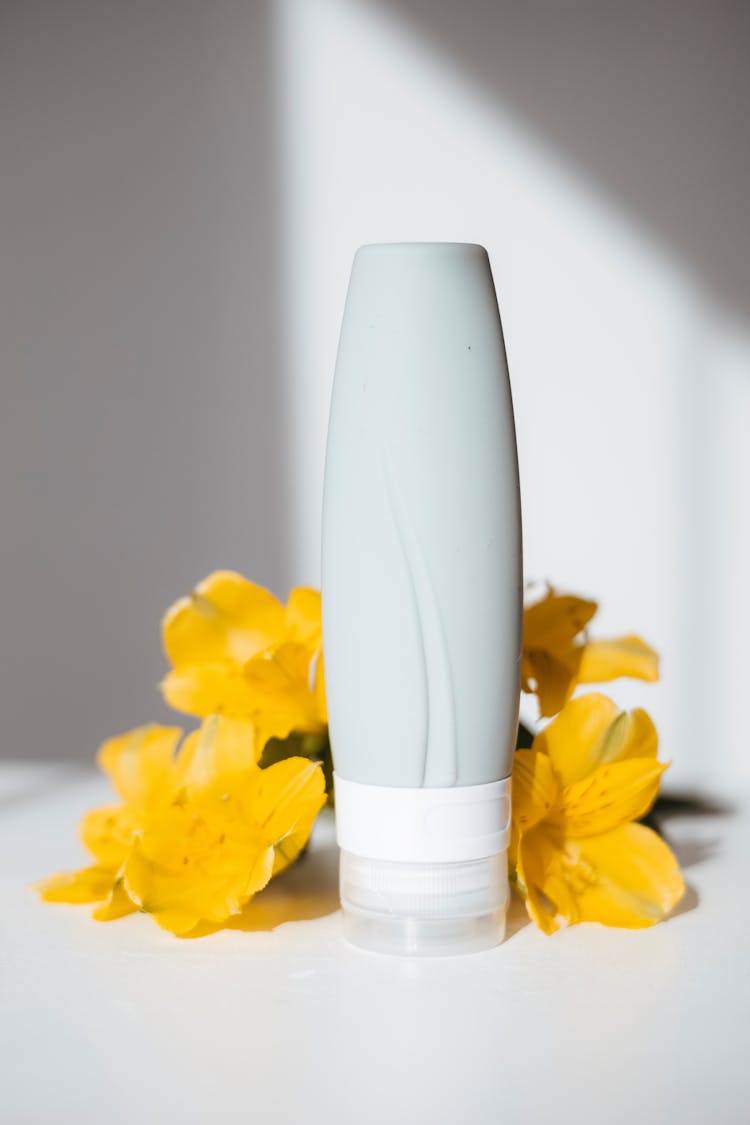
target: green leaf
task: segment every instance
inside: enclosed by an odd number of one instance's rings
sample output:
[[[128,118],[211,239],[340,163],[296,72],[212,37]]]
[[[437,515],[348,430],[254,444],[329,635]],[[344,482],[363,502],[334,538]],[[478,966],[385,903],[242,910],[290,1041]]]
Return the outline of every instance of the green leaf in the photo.
[[[516,749],[530,749],[532,745],[535,736],[533,732],[521,722],[519,722],[516,745]]]

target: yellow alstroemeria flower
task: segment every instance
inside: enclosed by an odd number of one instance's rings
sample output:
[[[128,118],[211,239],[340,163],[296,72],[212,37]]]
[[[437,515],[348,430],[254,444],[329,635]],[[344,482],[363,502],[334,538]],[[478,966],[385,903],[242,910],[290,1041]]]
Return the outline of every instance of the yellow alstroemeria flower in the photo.
[[[81,819],[80,833],[83,844],[95,860],[94,864],[74,872],[56,875],[38,884],[37,888],[43,900],[50,902],[97,903],[92,916],[101,921],[112,920],[140,909],[125,892],[122,878],[124,867],[136,834],[141,831],[149,808],[154,804],[171,798],[178,787],[174,752],[183,733],[180,728],[151,725],[138,728],[104,742],[98,753],[98,764],[109,778],[122,803],[93,809]]]
[[[569,595],[562,595],[550,588],[543,598],[525,608],[523,618],[522,691],[537,694],[541,716],[551,716],[560,711],[579,683],[605,683],[621,677],[632,677],[652,682],[659,679],[658,657],[654,650],[639,637],[632,635],[606,640],[590,640],[583,633],[598,609],[597,603]]]
[[[535,739],[531,749],[516,751],[513,774],[512,871],[530,916],[545,933],[553,933],[561,923],[593,921],[612,926],[635,928],[650,926],[664,918],[682,898],[684,885],[675,856],[665,842],[647,826],[632,822],[646,813],[656,797],[664,764],[657,762],[658,739],[652,722],[642,709],[622,713],[610,699],[600,694],[588,694],[570,702]]]
[[[185,740],[177,756],[173,753],[182,731],[159,727],[141,728],[104,744],[99,759],[123,800],[122,805],[93,810],[83,820],[83,840],[97,861],[94,866],[45,881],[38,888],[45,901],[99,902],[93,916],[105,921],[139,909],[153,915],[158,924],[174,933],[186,933],[202,921],[219,924],[241,911],[248,900],[296,857],[307,842],[316,815],[326,800],[322,767],[303,758],[291,758],[260,770],[252,723],[213,716]]]
[[[270,737],[283,738],[293,732],[313,733],[324,731],[327,721],[322,653],[320,592],[305,587],[293,590],[285,607],[268,591],[233,572],[220,571],[207,576],[188,597],[182,598],[169,609],[163,621],[163,646],[173,668],[161,684],[165,701],[178,710],[200,716],[216,713],[247,719],[254,723],[260,750]]]
[[[185,777],[186,795],[165,807],[155,808],[145,821],[143,832],[136,839],[122,876],[128,895],[162,927],[176,934],[188,932],[201,922],[221,923],[241,912],[248,900],[294,859],[308,839],[315,818],[325,801],[325,787],[321,765],[299,758],[290,758],[264,769],[234,771],[217,762],[218,738],[207,751],[198,745]],[[225,724],[231,720],[214,718],[209,723]]]

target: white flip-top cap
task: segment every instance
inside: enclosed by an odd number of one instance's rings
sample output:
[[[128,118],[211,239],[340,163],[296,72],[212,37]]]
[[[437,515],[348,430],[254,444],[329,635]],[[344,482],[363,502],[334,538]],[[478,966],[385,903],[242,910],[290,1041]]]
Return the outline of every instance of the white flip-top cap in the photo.
[[[510,779],[473,786],[442,788],[400,788],[357,784],[335,775],[337,838],[341,848],[340,891],[346,936],[353,944],[379,952],[415,955],[445,955],[489,949],[503,941],[508,898],[507,859],[510,819]]]

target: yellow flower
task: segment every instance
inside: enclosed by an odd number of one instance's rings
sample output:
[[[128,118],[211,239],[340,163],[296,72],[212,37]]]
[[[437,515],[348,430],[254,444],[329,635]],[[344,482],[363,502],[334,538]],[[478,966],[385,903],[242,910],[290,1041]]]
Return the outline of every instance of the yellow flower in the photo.
[[[96,862],[78,871],[54,876],[36,886],[44,900],[49,902],[98,903],[92,915],[98,920],[111,920],[139,909],[126,894],[121,876],[136,834],[142,830],[148,809],[160,800],[170,799],[177,785],[174,751],[183,732],[178,728],[145,725],[106,741],[99,750],[98,763],[110,779],[122,803],[94,809],[83,816],[80,827],[82,842]]]
[[[213,716],[185,740],[177,756],[174,752],[181,730],[147,726],[105,743],[98,758],[124,803],[91,811],[83,820],[82,835],[97,864],[72,874],[56,876],[38,886],[45,901],[96,902],[95,918],[106,920],[140,909],[151,914],[164,929],[184,934],[203,921],[220,924],[241,911],[252,895],[264,887],[272,876],[294,860],[308,840],[315,817],[326,799],[321,766],[302,758],[291,758],[260,770],[252,723]]]
[[[606,696],[590,693],[567,704],[558,716],[537,736],[531,749],[516,751],[513,774],[513,824],[510,861],[517,886],[524,897],[529,915],[545,933],[552,933],[563,922],[597,921],[606,925],[634,928],[649,926],[664,918],[684,895],[684,885],[676,859],[665,842],[648,827],[632,822],[646,813],[656,797],[664,765],[656,760],[658,741],[654,725],[645,711],[621,712]]]
[[[167,613],[163,622],[164,648],[173,668],[161,684],[165,700],[178,710],[202,717],[215,712],[253,721],[260,750],[270,737],[283,738],[293,732],[314,733],[324,731],[327,721],[321,645],[322,641],[320,594],[312,589],[300,588],[293,590],[285,607],[265,589],[232,572],[214,572],[198,585],[190,596],[180,599]]]
[[[233,770],[216,762],[216,751],[220,740],[208,734],[208,749],[198,748],[198,776],[194,762],[187,769],[185,795],[163,807],[154,809],[145,821],[143,832],[136,840],[124,870],[124,883],[130,897],[165,929],[184,934],[202,922],[220,923],[239,913],[251,896],[266,886],[273,874],[289,864],[307,842],[314,819],[326,799],[321,766],[305,759],[289,758],[265,769]],[[210,724],[225,723],[229,720],[211,719]]]
[[[653,682],[658,679],[658,655],[642,639],[633,635],[607,640],[591,641],[582,633],[597,611],[597,603],[572,596],[559,594],[550,588],[544,598],[525,608],[523,624],[522,691],[537,693],[541,716],[552,716],[562,709],[579,683],[602,683],[626,676]]]

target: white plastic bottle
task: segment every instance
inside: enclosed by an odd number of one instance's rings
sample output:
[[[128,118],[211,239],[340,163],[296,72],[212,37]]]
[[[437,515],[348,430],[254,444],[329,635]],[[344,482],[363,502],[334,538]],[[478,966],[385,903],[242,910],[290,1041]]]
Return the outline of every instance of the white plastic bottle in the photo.
[[[322,571],[324,647],[330,730],[335,772],[337,834],[341,850],[341,897],[347,937],[355,944],[385,952],[439,955],[488,948],[502,941],[508,893],[507,868],[511,770],[518,716],[522,604],[521,524],[515,430],[502,331],[487,252],[476,244],[408,243],[363,246],[356,254],[343,319],[331,407],[326,463]]]

